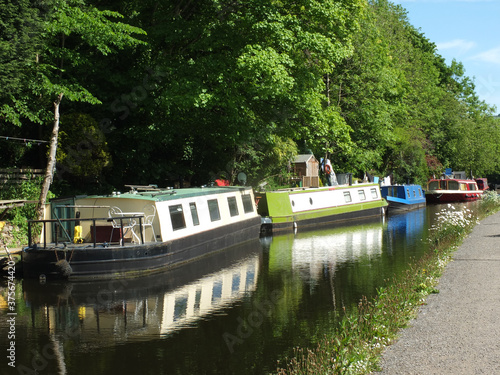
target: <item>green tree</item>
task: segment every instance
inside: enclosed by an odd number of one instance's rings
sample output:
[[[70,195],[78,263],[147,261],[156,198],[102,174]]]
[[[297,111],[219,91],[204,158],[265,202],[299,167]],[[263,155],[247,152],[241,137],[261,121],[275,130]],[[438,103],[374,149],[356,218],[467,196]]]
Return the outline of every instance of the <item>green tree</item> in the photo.
[[[140,29],[115,20],[122,17],[119,13],[106,10],[100,10],[87,4],[82,0],[52,0],[40,4],[39,8],[28,8],[24,13],[30,15],[38,11],[39,19],[34,27],[40,30],[40,51],[36,56],[36,64],[24,64],[30,67],[26,73],[27,79],[23,88],[11,96],[12,102],[21,104],[11,106],[8,121],[17,122],[23,116],[34,122],[44,123],[48,116],[49,103],[53,102],[53,128],[46,172],[39,203],[38,216],[42,216],[43,206],[54,174],[59,126],[59,107],[64,96],[69,100],[96,104],[100,101],[84,87],[78,76],[72,74],[76,67],[91,63],[90,56],[97,54],[104,56],[119,49],[137,45],[140,41],[133,36],[145,33]]]
[[[70,175],[65,178],[68,183],[72,183],[78,186],[84,186],[88,188],[93,183],[101,179],[103,172],[111,166],[111,159],[104,133],[95,119],[87,114],[74,113],[61,116],[61,125],[62,129],[59,133],[59,144],[56,157],[58,166],[58,173],[66,172]]]
[[[352,52],[350,40],[352,32],[358,27],[358,20],[364,2],[360,0],[336,1],[301,1],[266,2],[252,1],[237,4],[231,1],[185,2],[160,1],[153,5],[147,2],[134,5],[141,21],[137,24],[148,32],[151,48],[148,64],[161,72],[161,83],[141,109],[137,108],[126,119],[127,124],[117,122],[117,131],[146,116],[149,125],[141,136],[152,141],[145,152],[157,156],[158,163],[146,170],[163,171],[163,175],[182,175],[196,183],[206,182],[211,174],[227,169],[229,164],[234,171],[246,168],[250,160],[259,160],[249,173],[258,180],[287,166],[279,160],[269,159],[279,154],[277,148],[291,140],[295,142],[305,142],[312,147],[324,147],[326,138],[341,144],[349,142],[349,131],[335,106],[328,107],[325,78],[335,64]],[[130,170],[134,153],[119,158],[123,164],[121,170]],[[257,154],[270,160],[255,159]],[[138,135],[131,127],[130,135]]]
[[[370,170],[381,170],[383,163],[383,158],[386,150],[395,140],[394,129],[397,124],[397,114],[404,110],[403,99],[407,89],[403,72],[393,50],[394,42],[389,39],[387,28],[399,26],[399,20],[387,5],[383,7],[370,4],[362,21],[362,27],[354,36],[354,53],[338,65],[332,79],[333,95],[339,105],[343,117],[352,130],[352,140],[355,145],[350,152],[339,148],[332,158],[335,168],[347,172],[361,173]]]
[[[37,53],[41,45],[40,35],[41,25],[38,15],[37,9],[33,8],[30,1],[26,0],[13,1],[9,0],[0,0],[0,50],[0,85],[2,89],[0,93],[0,118],[5,122],[10,122],[20,126],[19,114],[26,115],[29,119],[34,116],[26,109],[26,103],[20,99],[26,88],[26,83],[32,76],[32,72],[36,63]]]

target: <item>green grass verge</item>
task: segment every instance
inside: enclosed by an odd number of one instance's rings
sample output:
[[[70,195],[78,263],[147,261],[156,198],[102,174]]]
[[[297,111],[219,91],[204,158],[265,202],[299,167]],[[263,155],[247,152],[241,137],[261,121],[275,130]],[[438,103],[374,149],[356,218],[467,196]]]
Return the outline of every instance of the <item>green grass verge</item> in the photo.
[[[312,349],[297,348],[293,359],[289,360],[284,367],[278,369],[278,374],[368,374],[379,369],[378,366],[383,350],[398,338],[398,333],[417,315],[419,306],[425,304],[426,297],[432,293],[438,293],[436,285],[445,267],[451,259],[453,253],[480,220],[500,210],[500,202],[497,194],[485,194],[474,215],[469,210],[461,211],[450,208],[442,211],[438,217],[437,224],[431,228],[429,239],[430,247],[426,254],[416,261],[410,264],[406,271],[396,276],[387,286],[378,289],[376,297],[370,301],[364,298],[358,303],[357,307],[344,312],[339,326],[333,335],[326,336]]]

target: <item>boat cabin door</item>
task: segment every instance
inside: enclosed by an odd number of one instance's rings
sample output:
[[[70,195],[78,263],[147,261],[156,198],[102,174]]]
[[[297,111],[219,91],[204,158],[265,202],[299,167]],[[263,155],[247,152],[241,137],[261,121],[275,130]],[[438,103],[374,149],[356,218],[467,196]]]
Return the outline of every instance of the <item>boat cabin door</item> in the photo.
[[[75,219],[75,198],[59,198],[51,200],[50,204],[51,212],[51,218],[55,220],[62,219]],[[61,221],[59,222],[52,223],[52,242],[72,242],[75,223],[74,221]]]

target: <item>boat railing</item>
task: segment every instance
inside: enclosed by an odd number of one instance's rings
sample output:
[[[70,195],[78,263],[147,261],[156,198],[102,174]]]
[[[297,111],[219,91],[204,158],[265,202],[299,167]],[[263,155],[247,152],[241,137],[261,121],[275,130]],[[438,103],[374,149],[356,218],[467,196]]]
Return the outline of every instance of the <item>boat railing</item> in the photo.
[[[113,228],[113,226],[109,226],[111,230],[115,229],[119,229],[120,240],[120,244],[125,244],[124,237],[125,232],[120,228],[125,228],[124,221],[139,220],[138,224],[141,244],[145,244],[143,232],[143,215],[132,215],[128,216],[124,215],[119,217],[109,218],[111,217],[97,218],[65,218],[37,220],[28,220],[28,247],[30,248],[34,245],[32,241],[33,227],[40,224],[42,225],[43,241],[43,248],[47,248],[47,243],[52,243],[56,246],[60,243],[66,244],[69,242],[73,243],[74,239],[70,235],[61,223],[74,223],[76,227],[80,222],[91,222],[92,224],[90,231],[93,239],[90,243],[96,248],[98,244],[105,244],[109,246],[109,242],[97,241],[97,223],[107,222],[111,223],[114,221],[120,223],[119,227]],[[59,241],[57,234],[56,233],[54,241],[47,241],[47,224],[54,224],[57,228],[61,228],[68,241]],[[130,230],[134,230],[133,226]],[[110,238],[111,243],[112,238]]]

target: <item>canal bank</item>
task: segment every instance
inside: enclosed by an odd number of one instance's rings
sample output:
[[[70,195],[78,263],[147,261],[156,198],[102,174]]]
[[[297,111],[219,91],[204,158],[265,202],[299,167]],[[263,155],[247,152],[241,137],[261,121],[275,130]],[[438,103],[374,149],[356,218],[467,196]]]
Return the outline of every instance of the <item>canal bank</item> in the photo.
[[[411,321],[409,328],[402,330],[399,339],[384,352],[380,366],[383,370],[378,374],[419,374],[487,374],[500,373],[500,340],[500,326],[498,322],[498,315],[500,311],[500,212],[486,218],[480,222],[453,255],[453,261],[448,264],[437,286],[439,293],[427,296],[426,304],[420,308],[417,318]]]

